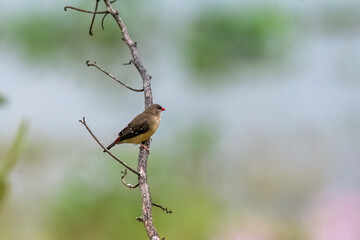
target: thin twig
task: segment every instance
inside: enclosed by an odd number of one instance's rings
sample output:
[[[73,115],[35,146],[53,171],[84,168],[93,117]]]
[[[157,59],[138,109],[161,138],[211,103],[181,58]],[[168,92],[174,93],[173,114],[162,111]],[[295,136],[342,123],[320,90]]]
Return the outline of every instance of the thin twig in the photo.
[[[96,14],[94,13],[92,19],[89,30],[89,34],[92,36],[93,36],[92,29],[93,25],[95,20]],[[95,8],[94,12],[96,12],[97,12],[98,4],[100,0],[96,0]]]
[[[125,87],[131,90],[137,92],[141,92],[145,90],[143,89],[135,89],[131,87],[130,87],[124,83],[117,79],[110,73],[106,71],[100,67],[96,65],[96,62],[92,63],[88,63],[91,61],[87,60],[86,62],[87,66],[91,66],[95,67],[110,77],[114,80],[116,81]]]
[[[85,118],[84,116],[82,120],[79,120],[79,122],[83,124],[95,140],[103,149],[105,151],[113,158],[125,167],[134,173],[139,176],[139,173],[133,169],[124,162],[119,159],[112,154],[108,149],[106,149],[92,132],[86,123]]]
[[[127,174],[127,170],[126,169],[123,171],[120,172],[124,174],[123,175],[121,178],[123,184],[127,187],[131,189],[134,189],[139,186],[139,183],[135,184],[137,185],[132,185],[128,183],[126,183],[125,179],[124,179]]]
[[[65,8],[64,6],[64,11],[67,11],[67,9],[72,9],[80,12],[94,14],[104,14],[108,13],[107,11],[103,11],[97,12],[85,10],[77,8],[70,6],[66,6]]]
[[[104,14],[103,18],[102,16],[101,26],[104,31],[104,21],[106,17],[109,13],[107,12],[108,13]]]
[[[161,209],[167,213],[170,213],[171,215],[172,212],[173,211],[167,208],[163,207],[160,205],[153,203],[152,204],[152,205]]]

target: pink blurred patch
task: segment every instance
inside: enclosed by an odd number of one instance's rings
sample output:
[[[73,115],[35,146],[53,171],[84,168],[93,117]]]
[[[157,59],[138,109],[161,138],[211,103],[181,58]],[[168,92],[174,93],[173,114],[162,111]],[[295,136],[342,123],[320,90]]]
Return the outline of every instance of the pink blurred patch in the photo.
[[[227,233],[222,233],[214,239],[229,240],[277,240],[274,230],[271,226],[269,221],[260,220],[260,218],[252,217],[248,217],[245,222],[234,226],[234,225],[229,226],[228,230],[224,231]]]
[[[360,192],[352,191],[334,191],[323,196],[318,200],[311,212],[308,216],[309,232],[310,239],[315,240],[360,240]]]

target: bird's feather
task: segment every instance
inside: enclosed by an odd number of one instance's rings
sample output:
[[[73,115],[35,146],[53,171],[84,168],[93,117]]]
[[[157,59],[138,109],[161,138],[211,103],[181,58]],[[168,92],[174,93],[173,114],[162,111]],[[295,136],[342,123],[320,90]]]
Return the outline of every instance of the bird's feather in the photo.
[[[140,135],[141,134],[146,133],[149,129],[149,121],[147,117],[142,117],[144,118],[136,118],[132,121],[119,133],[120,140],[119,142],[123,141],[127,139],[133,138]]]

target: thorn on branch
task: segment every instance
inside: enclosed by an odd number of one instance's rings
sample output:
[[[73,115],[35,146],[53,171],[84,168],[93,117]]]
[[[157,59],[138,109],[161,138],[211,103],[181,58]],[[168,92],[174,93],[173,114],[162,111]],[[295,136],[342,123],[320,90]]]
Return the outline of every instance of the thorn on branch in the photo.
[[[123,63],[122,65],[124,66],[131,65],[133,62],[133,60],[131,60],[127,63]]]
[[[114,159],[128,169],[134,173],[139,176],[139,173],[133,169],[124,162],[119,159],[112,154],[109,150],[105,148],[103,144],[101,144],[101,143],[97,138],[92,132],[86,123],[85,118],[84,116],[82,120],[79,120],[79,122],[83,124],[88,131],[92,136],[94,139],[103,149],[105,151]]]
[[[92,63],[88,63],[91,61],[87,60],[86,63],[87,66],[91,66],[95,67],[119,83],[130,90],[137,92],[141,92],[145,90],[143,89],[135,89],[131,87],[130,87],[124,83],[117,79],[110,73],[101,68],[102,67],[97,66],[96,62]]]
[[[120,172],[124,174],[123,175],[121,178],[123,184],[127,187],[131,189],[134,189],[139,186],[139,183],[138,183],[135,185],[134,186],[130,184],[126,183],[125,179],[124,179],[127,174],[127,170],[126,169],[123,171]]]
[[[136,220],[140,222],[143,222],[143,218],[141,217],[136,217]]]
[[[152,204],[152,205],[161,209],[167,213],[170,213],[171,215],[172,211],[170,209],[163,207],[160,205],[153,203]]]

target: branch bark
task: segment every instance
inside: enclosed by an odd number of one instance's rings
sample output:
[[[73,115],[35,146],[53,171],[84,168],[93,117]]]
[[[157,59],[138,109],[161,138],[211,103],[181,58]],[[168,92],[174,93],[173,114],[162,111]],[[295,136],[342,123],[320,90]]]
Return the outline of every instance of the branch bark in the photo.
[[[142,198],[142,220],[144,224],[148,235],[151,240],[160,240],[159,236],[153,222],[152,215],[152,203],[150,191],[149,186],[147,180],[147,165],[149,152],[144,148],[140,148],[137,172],[139,173],[138,180],[140,190]],[[144,67],[139,54],[137,46],[137,43],[132,40],[129,34],[126,26],[116,10],[112,6],[110,0],[104,0],[107,10],[113,17],[116,21],[121,31],[123,36],[123,40],[130,50],[132,55],[132,61],[142,77],[143,83],[144,94],[145,108],[149,106],[153,103],[153,99],[151,85],[151,77],[148,73]],[[150,146],[150,141],[148,139],[144,144],[149,148]]]

